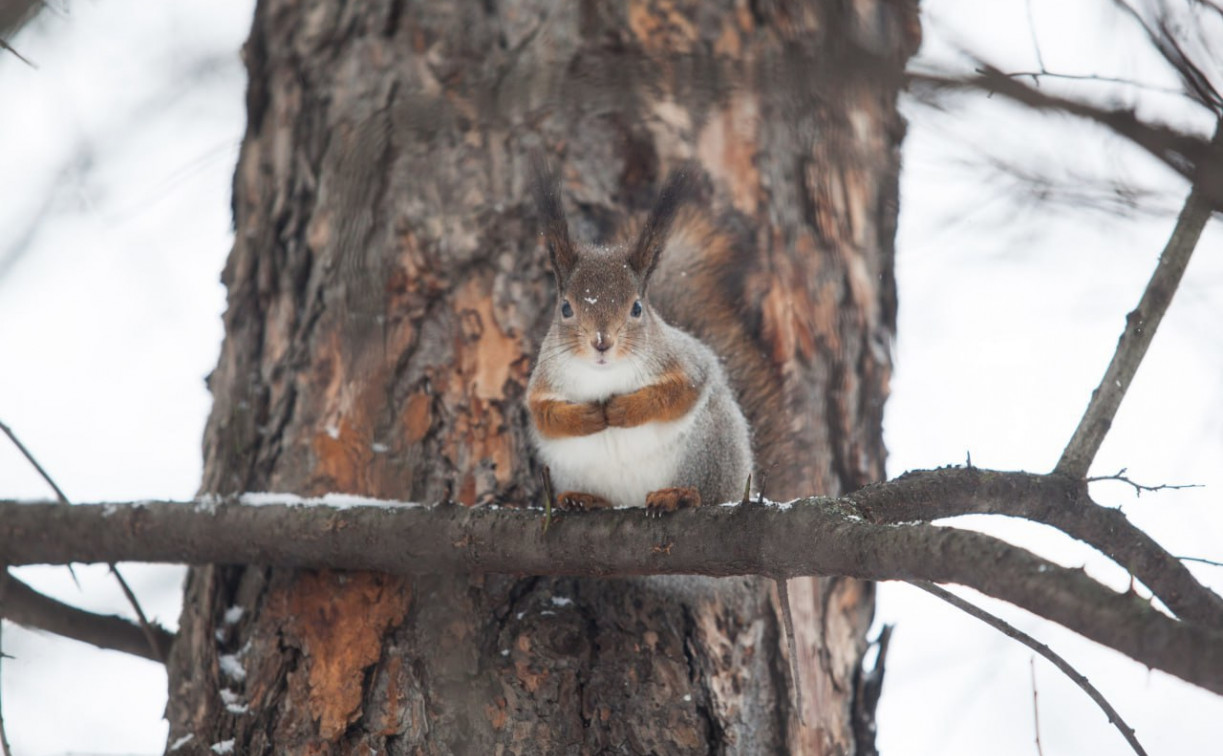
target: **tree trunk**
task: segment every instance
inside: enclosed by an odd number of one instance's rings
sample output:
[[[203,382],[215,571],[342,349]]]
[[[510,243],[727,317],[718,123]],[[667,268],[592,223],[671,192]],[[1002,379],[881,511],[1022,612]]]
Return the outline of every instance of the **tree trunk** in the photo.
[[[529,151],[541,147],[560,166],[574,232],[594,241],[649,203],[668,167],[692,159],[709,178],[711,207],[751,239],[757,257],[739,279],[749,334],[777,375],[782,390],[751,412],[765,494],[775,499],[846,491],[883,476],[881,421],[895,311],[892,263],[901,121],[895,109],[897,75],[917,44],[916,6],[903,0],[809,3],[584,2],[416,3],[262,0],[245,51],[249,71],[248,126],[234,182],[235,245],[223,276],[229,292],[225,343],[210,384],[216,402],[206,431],[203,492],[281,491],[312,495],[333,492],[467,506],[539,502],[522,398],[533,357],[551,316],[553,289],[526,188]],[[233,740],[234,753],[866,753],[873,746],[854,731],[855,689],[874,601],[869,583],[833,579],[791,581],[807,725],[800,727],[787,686],[787,662],[774,585],[765,578],[580,579],[427,577],[297,571],[249,566],[199,566],[190,571],[170,674],[170,752],[212,754],[211,746]]]

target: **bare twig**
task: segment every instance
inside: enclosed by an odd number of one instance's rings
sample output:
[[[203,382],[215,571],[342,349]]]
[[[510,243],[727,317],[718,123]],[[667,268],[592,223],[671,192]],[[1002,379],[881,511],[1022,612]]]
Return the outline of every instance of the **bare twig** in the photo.
[[[18,52],[13,46],[6,41],[0,39],[0,49],[7,51],[16,57],[32,69],[37,69],[37,66]]]
[[[149,648],[157,661],[164,663],[165,659],[162,653],[162,649],[158,642],[156,630],[146,616],[134,593],[127,582],[119,572],[114,562],[108,562],[109,570],[118,583],[128,602],[136,613],[139,625],[146,638]]]
[[[1030,657],[1030,671],[1033,705],[1035,743],[1038,756],[1044,756],[1041,742],[1038,699],[1038,694],[1035,671],[1034,657]]]
[[[158,626],[154,626],[160,655],[155,655],[148,646],[147,637],[142,627],[122,617],[96,614],[73,607],[39,593],[10,575],[7,594],[0,610],[0,616],[19,625],[52,633],[96,646],[103,649],[119,651],[155,661],[163,661],[174,639],[174,634]]]
[[[144,631],[150,649],[159,661],[165,662],[160,656],[161,651],[158,645],[157,634],[145,615],[141,606],[134,593],[113,562],[109,562],[108,566],[111,573],[115,578],[128,602],[136,614],[140,625]],[[70,506],[70,502],[62,490],[26,447],[20,441],[10,427],[0,421],[0,431],[3,431],[56,494],[58,500],[61,504]],[[77,577],[70,564],[67,564],[74,581],[80,587]]]
[[[1178,556],[1177,559],[1184,561],[1189,561],[1217,567],[1223,567],[1223,562],[1198,557],[1186,556]]]
[[[1163,490],[1177,490],[1202,487],[1202,484],[1161,484],[1154,486],[1140,484],[1125,476],[1128,468],[1123,468],[1115,474],[1106,476],[1087,477],[1087,482],[1117,481],[1130,485],[1135,489],[1136,496],[1140,496],[1142,492],[1155,492]]]
[[[985,169],[1014,184],[1010,186],[1002,185],[1009,196],[1019,196],[1027,200],[1042,213],[1086,210],[1101,213],[1111,218],[1124,215],[1133,216],[1141,215],[1162,218],[1180,207],[1168,207],[1166,191],[1141,187],[1129,182],[1116,179],[1108,179],[1072,169],[1064,168],[1056,174],[1044,169],[1032,167],[1029,155],[1016,159],[1005,159],[995,155],[987,155],[982,157],[958,162],[973,170]]]
[[[1170,28],[1165,10],[1153,25],[1148,23],[1136,9],[1124,0],[1114,0],[1114,5],[1136,22],[1147,36],[1149,41],[1181,79],[1186,93],[1195,101],[1207,108],[1217,117],[1223,117],[1223,96],[1215,89],[1208,76],[1182,47]]]
[[[9,576],[7,565],[0,564],[0,617],[3,617],[3,612],[7,604],[7,597]],[[2,708],[2,703],[0,703],[0,753],[3,756],[12,756],[5,727]],[[0,632],[2,632],[4,622],[0,619]],[[0,662],[5,655],[0,651]]]
[[[651,519],[634,510],[604,510],[568,517],[543,534],[535,511],[506,508],[429,507],[378,503],[337,509],[323,501],[314,507],[296,496],[251,507],[234,500],[62,506],[0,501],[0,552],[11,565],[124,560],[182,563],[256,564],[291,567],[368,570],[398,574],[507,574],[581,577],[678,574],[724,577],[740,575],[783,576],[817,575],[959,583],[1031,611],[1148,665],[1223,695],[1223,627],[1173,619],[1140,598],[1108,588],[1081,571],[1064,567],[986,534],[928,525],[875,524],[862,517],[873,501],[905,490],[924,495],[906,480],[864,488],[850,497],[801,499],[788,506],[706,506]],[[952,469],[928,474],[948,473],[947,496],[954,496],[958,477],[971,474],[990,480],[1022,475],[995,471]]]
[[[1029,31],[1038,66],[1043,73],[1046,68],[1035,27],[1034,17],[1032,7],[1031,0],[1026,0],[1025,4]]]
[[[1062,657],[1054,652],[1046,645],[1008,623],[935,584],[924,581],[909,581],[915,586],[930,593],[988,624],[1006,635],[1022,643],[1051,662],[1085,692],[1104,711],[1110,723],[1118,729],[1134,751],[1141,756],[1146,756],[1146,752],[1136,738],[1133,728],[1128,725],[1115,709],[1089,681]]]
[[[1117,77],[1094,74],[1069,74],[1045,70],[1037,71],[1012,71],[1005,73],[1010,78],[1030,78],[1036,83],[1042,78],[1049,78],[1072,81],[1082,81],[1119,84],[1129,86],[1137,89],[1194,99],[1181,89],[1160,86],[1121,77]]]
[[[8,425],[0,421],[0,429],[11,441],[44,480],[54,491],[59,502],[66,505],[70,503],[64,493],[32,454],[18,438]]]
[[[1223,209],[1223,144],[1179,131],[1173,128],[1140,120],[1131,109],[1099,107],[1083,101],[1062,97],[1039,90],[1011,77],[994,67],[982,63],[975,76],[959,77],[925,73],[911,73],[906,77],[912,86],[932,93],[943,90],[972,89],[1002,96],[1035,110],[1066,113],[1098,124],[1129,140],[1195,184],[1209,205]]]
[[[1111,425],[1117,411],[1174,295],[1211,212],[1211,205],[1196,185],[1191,190],[1172,234],[1136,309],[1129,314],[1114,355],[1079,424],[1055,468],[1055,472],[1077,478],[1085,477]],[[1223,121],[1213,140],[1216,145],[1223,144]]]
[[[69,502],[64,493],[32,454],[18,438],[8,425],[0,421],[0,429],[8,438],[43,479],[54,491],[59,502],[68,506]],[[67,568],[76,587],[80,590],[81,584],[72,565],[68,563]]]

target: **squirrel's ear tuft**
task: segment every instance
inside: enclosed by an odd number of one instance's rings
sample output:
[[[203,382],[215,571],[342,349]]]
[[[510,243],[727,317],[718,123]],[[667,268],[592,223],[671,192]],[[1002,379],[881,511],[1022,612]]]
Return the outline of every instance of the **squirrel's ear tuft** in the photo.
[[[540,219],[541,229],[558,283],[565,281],[577,263],[577,256],[570,238],[559,191],[559,178],[549,165],[541,150],[535,150],[531,156],[531,184]]]
[[[671,226],[677,211],[691,195],[693,187],[692,167],[682,166],[670,173],[641,232],[634,248],[629,257],[629,265],[647,281],[657,264],[662,250],[666,243]]]

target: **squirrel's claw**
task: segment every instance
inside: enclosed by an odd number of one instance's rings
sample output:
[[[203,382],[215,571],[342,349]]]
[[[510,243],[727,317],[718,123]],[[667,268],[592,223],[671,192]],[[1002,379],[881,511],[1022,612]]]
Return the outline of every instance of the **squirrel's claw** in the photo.
[[[585,511],[591,509],[601,509],[611,507],[610,502],[597,495],[583,492],[567,491],[560,494],[557,498],[557,508],[567,511]]]
[[[698,490],[694,487],[670,487],[647,493],[646,503],[647,517],[658,518],[665,512],[671,512],[681,509],[698,507],[701,503],[701,498]]]

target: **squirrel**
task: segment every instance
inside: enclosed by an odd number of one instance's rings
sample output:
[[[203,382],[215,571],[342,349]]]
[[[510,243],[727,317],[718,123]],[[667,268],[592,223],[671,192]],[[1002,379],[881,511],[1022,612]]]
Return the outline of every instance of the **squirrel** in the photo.
[[[749,500],[755,446],[771,457],[780,434],[776,409],[782,403],[779,379],[754,344],[744,324],[753,316],[743,305],[743,257],[731,233],[702,212],[683,206],[692,191],[690,170],[672,171],[641,229],[627,228],[619,242],[602,247],[574,245],[562,207],[557,180],[538,155],[534,161],[534,192],[557,287],[557,307],[528,384],[527,396],[536,451],[562,492],[555,500],[564,509],[645,506],[652,516],[707,502]],[[775,577],[790,660],[790,680],[800,723],[806,726],[793,622],[786,577]],[[761,426],[765,438],[754,438],[745,413]],[[649,299],[651,281],[663,295],[656,308]]]
[[[748,488],[753,467],[751,432],[719,357],[705,342],[668,322],[651,303],[651,281],[661,259],[678,246],[693,247],[694,232],[710,233],[710,223],[695,212],[680,212],[692,189],[690,170],[672,171],[641,229],[615,244],[598,247],[573,243],[562,207],[556,176],[537,157],[534,168],[534,191],[557,288],[556,310],[529,381],[527,394],[533,442],[558,491],[557,506],[568,509],[643,506],[653,516],[676,509],[739,500]],[[670,295],[699,298],[702,292],[673,286]]]

